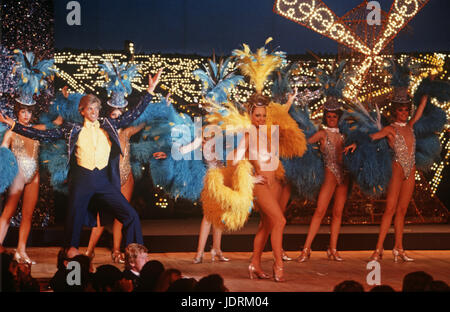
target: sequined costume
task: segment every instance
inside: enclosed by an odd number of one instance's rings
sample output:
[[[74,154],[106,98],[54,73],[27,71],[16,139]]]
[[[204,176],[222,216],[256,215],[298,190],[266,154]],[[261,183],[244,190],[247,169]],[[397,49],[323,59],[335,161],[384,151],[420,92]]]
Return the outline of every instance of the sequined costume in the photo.
[[[411,129],[413,139],[413,143],[411,152],[408,151],[408,147],[405,140],[404,136],[400,134],[399,129],[395,126],[393,126],[395,130],[396,134],[394,139],[394,143],[393,147],[394,151],[394,159],[402,168],[404,173],[405,179],[408,179],[410,175],[415,164],[415,150],[416,142],[414,133]]]
[[[119,137],[120,143],[123,153],[120,158],[119,166],[120,174],[120,181],[122,187],[127,181],[131,172],[130,157],[130,144],[129,139],[130,139],[126,131],[119,130]]]
[[[343,163],[342,152],[342,148],[337,148],[343,146],[343,138],[341,134],[337,132],[333,132],[327,129],[324,129],[326,134],[325,141],[321,149],[322,154],[324,159],[325,167],[329,169],[336,178],[338,184],[342,184],[344,176]]]
[[[37,141],[26,138],[16,133],[13,133],[12,138],[11,146],[11,150],[14,154],[18,162],[19,170],[24,176],[25,180],[25,184],[30,183],[36,174],[38,170],[38,160],[39,142]],[[32,142],[32,147],[31,151],[27,151],[24,140],[28,140]]]

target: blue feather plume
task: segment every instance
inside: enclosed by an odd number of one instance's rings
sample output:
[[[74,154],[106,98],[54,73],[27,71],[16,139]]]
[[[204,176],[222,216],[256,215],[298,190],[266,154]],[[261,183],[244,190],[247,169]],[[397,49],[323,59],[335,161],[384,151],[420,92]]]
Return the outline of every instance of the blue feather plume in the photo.
[[[391,81],[390,85],[393,87],[408,87],[410,83],[411,79],[411,75],[416,74],[419,68],[419,64],[411,65],[412,59],[407,57],[402,64],[393,59],[386,59],[387,64],[384,69],[391,75]]]
[[[41,143],[40,148],[40,155],[39,153],[40,163],[50,172],[50,183],[54,190],[64,193],[68,193],[67,185],[68,169],[69,171],[68,165],[67,144],[65,140],[57,140],[59,141],[48,143]]]
[[[14,180],[18,172],[18,165],[16,159],[14,155],[8,148],[4,147],[0,147],[0,173],[1,171],[0,180],[0,193],[3,193],[11,184]]]
[[[54,60],[43,60],[35,64],[35,55],[31,52],[26,52],[25,54],[19,49],[14,50],[16,65],[15,69],[17,73],[17,89],[22,94],[33,96],[33,94],[39,95],[41,89],[47,89],[48,84],[45,78],[52,77],[57,71],[54,67]]]
[[[326,97],[342,98],[342,94],[346,84],[346,76],[344,73],[344,69],[346,64],[346,60],[342,60],[329,74],[326,70],[319,68],[314,69],[317,78],[317,82],[319,82],[321,86],[320,90],[321,90]]]
[[[225,61],[221,60],[218,65],[214,60],[208,60],[208,64],[204,66],[204,70],[198,69],[193,71],[193,75],[202,81],[203,90],[202,91],[205,98],[209,101],[211,101],[216,104],[221,104],[227,101],[229,90],[243,80],[243,76],[239,75],[235,75],[235,71],[227,69],[231,59],[229,56]]]
[[[108,62],[103,63],[105,64],[99,64],[100,69],[100,73],[105,75],[106,81],[104,85],[105,86],[109,96],[113,92],[121,93],[125,93],[127,95],[131,94],[132,91],[131,80],[138,75],[138,70],[136,65],[129,65],[125,63],[123,64],[118,64],[116,60],[114,63]]]

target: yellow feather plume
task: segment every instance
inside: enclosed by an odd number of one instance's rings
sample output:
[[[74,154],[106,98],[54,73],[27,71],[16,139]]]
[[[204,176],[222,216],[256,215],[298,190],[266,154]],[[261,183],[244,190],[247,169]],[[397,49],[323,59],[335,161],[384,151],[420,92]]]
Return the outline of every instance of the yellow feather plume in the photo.
[[[267,108],[267,117],[266,121],[267,127],[269,130],[271,125],[279,125],[279,155],[284,158],[301,157],[307,151],[307,143],[306,138],[302,130],[298,126],[294,119],[288,113],[285,106],[272,102]]]
[[[266,49],[263,47],[258,49],[256,53],[252,53],[248,45],[243,44],[244,50],[234,50],[233,52],[238,58],[237,66],[240,68],[242,74],[249,77],[251,82],[255,87],[257,93],[261,93],[264,87],[264,83],[269,75],[277,68],[282,64],[282,58],[276,55],[268,54]]]
[[[253,189],[252,166],[249,161],[244,160],[239,162],[237,166],[228,166],[224,168],[219,168],[209,169],[205,177],[205,186],[201,194],[201,199],[204,215],[215,227],[234,231],[242,228],[248,218],[253,199]]]
[[[224,116],[217,111],[221,110],[219,108],[215,108],[213,113],[207,116],[206,119],[209,124],[216,125],[220,126],[223,130],[227,130],[227,132],[232,132],[236,133],[250,128],[252,124],[249,116],[247,112],[241,114],[235,106],[231,103],[225,103],[224,105],[227,111],[226,117]],[[215,105],[211,104],[213,106]]]

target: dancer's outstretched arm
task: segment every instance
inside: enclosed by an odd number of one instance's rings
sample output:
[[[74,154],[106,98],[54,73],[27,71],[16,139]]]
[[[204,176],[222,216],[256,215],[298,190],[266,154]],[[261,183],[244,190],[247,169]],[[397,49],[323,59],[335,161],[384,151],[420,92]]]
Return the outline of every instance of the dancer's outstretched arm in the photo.
[[[298,91],[297,87],[295,87],[294,92],[289,94],[288,99],[288,100],[285,105],[286,105],[286,111],[289,112],[291,106],[297,95]]]
[[[412,128],[416,122],[422,117],[424,109],[425,109],[427,103],[428,97],[427,95],[424,95],[422,98],[420,103],[414,115],[409,122],[409,124]]]
[[[309,144],[313,144],[318,142],[323,139],[324,139],[325,135],[325,134],[324,130],[319,130],[307,140],[308,145]]]

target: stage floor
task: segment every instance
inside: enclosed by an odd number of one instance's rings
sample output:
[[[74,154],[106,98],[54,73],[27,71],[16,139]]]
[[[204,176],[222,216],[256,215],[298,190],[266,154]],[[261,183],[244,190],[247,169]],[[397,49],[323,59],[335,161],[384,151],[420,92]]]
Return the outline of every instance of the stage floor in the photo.
[[[359,282],[368,290],[373,287],[366,284],[366,277],[369,271],[365,268],[372,251],[342,251],[341,256],[346,260],[342,262],[329,261],[323,251],[313,251],[310,261],[304,263],[290,262],[285,262],[285,276],[287,280],[285,283],[276,283],[272,280],[249,280],[247,269],[251,253],[247,252],[224,252],[225,256],[232,260],[227,263],[212,263],[207,253],[203,264],[192,264],[193,252],[161,253],[149,253],[149,259],[161,261],[166,268],[175,268],[180,270],[185,277],[193,277],[198,280],[202,277],[209,274],[218,273],[222,275],[229,290],[233,292],[327,292],[332,291],[335,285],[345,280],[355,280]],[[450,251],[440,251],[412,250],[407,253],[417,261],[409,263],[394,263],[390,250],[385,250],[385,257],[381,262],[381,283],[392,286],[396,290],[401,290],[403,277],[408,273],[415,271],[424,271],[432,275],[434,279],[444,281],[450,285]],[[58,247],[30,247],[27,254],[38,263],[32,267],[32,275],[45,285],[56,271],[56,262]],[[105,248],[97,248],[93,266],[97,267],[103,264],[112,264],[109,249]],[[264,252],[262,266],[266,273],[271,273],[272,259],[272,252]],[[290,257],[297,257],[300,252],[287,252]],[[123,269],[123,265],[116,264],[117,268]]]

